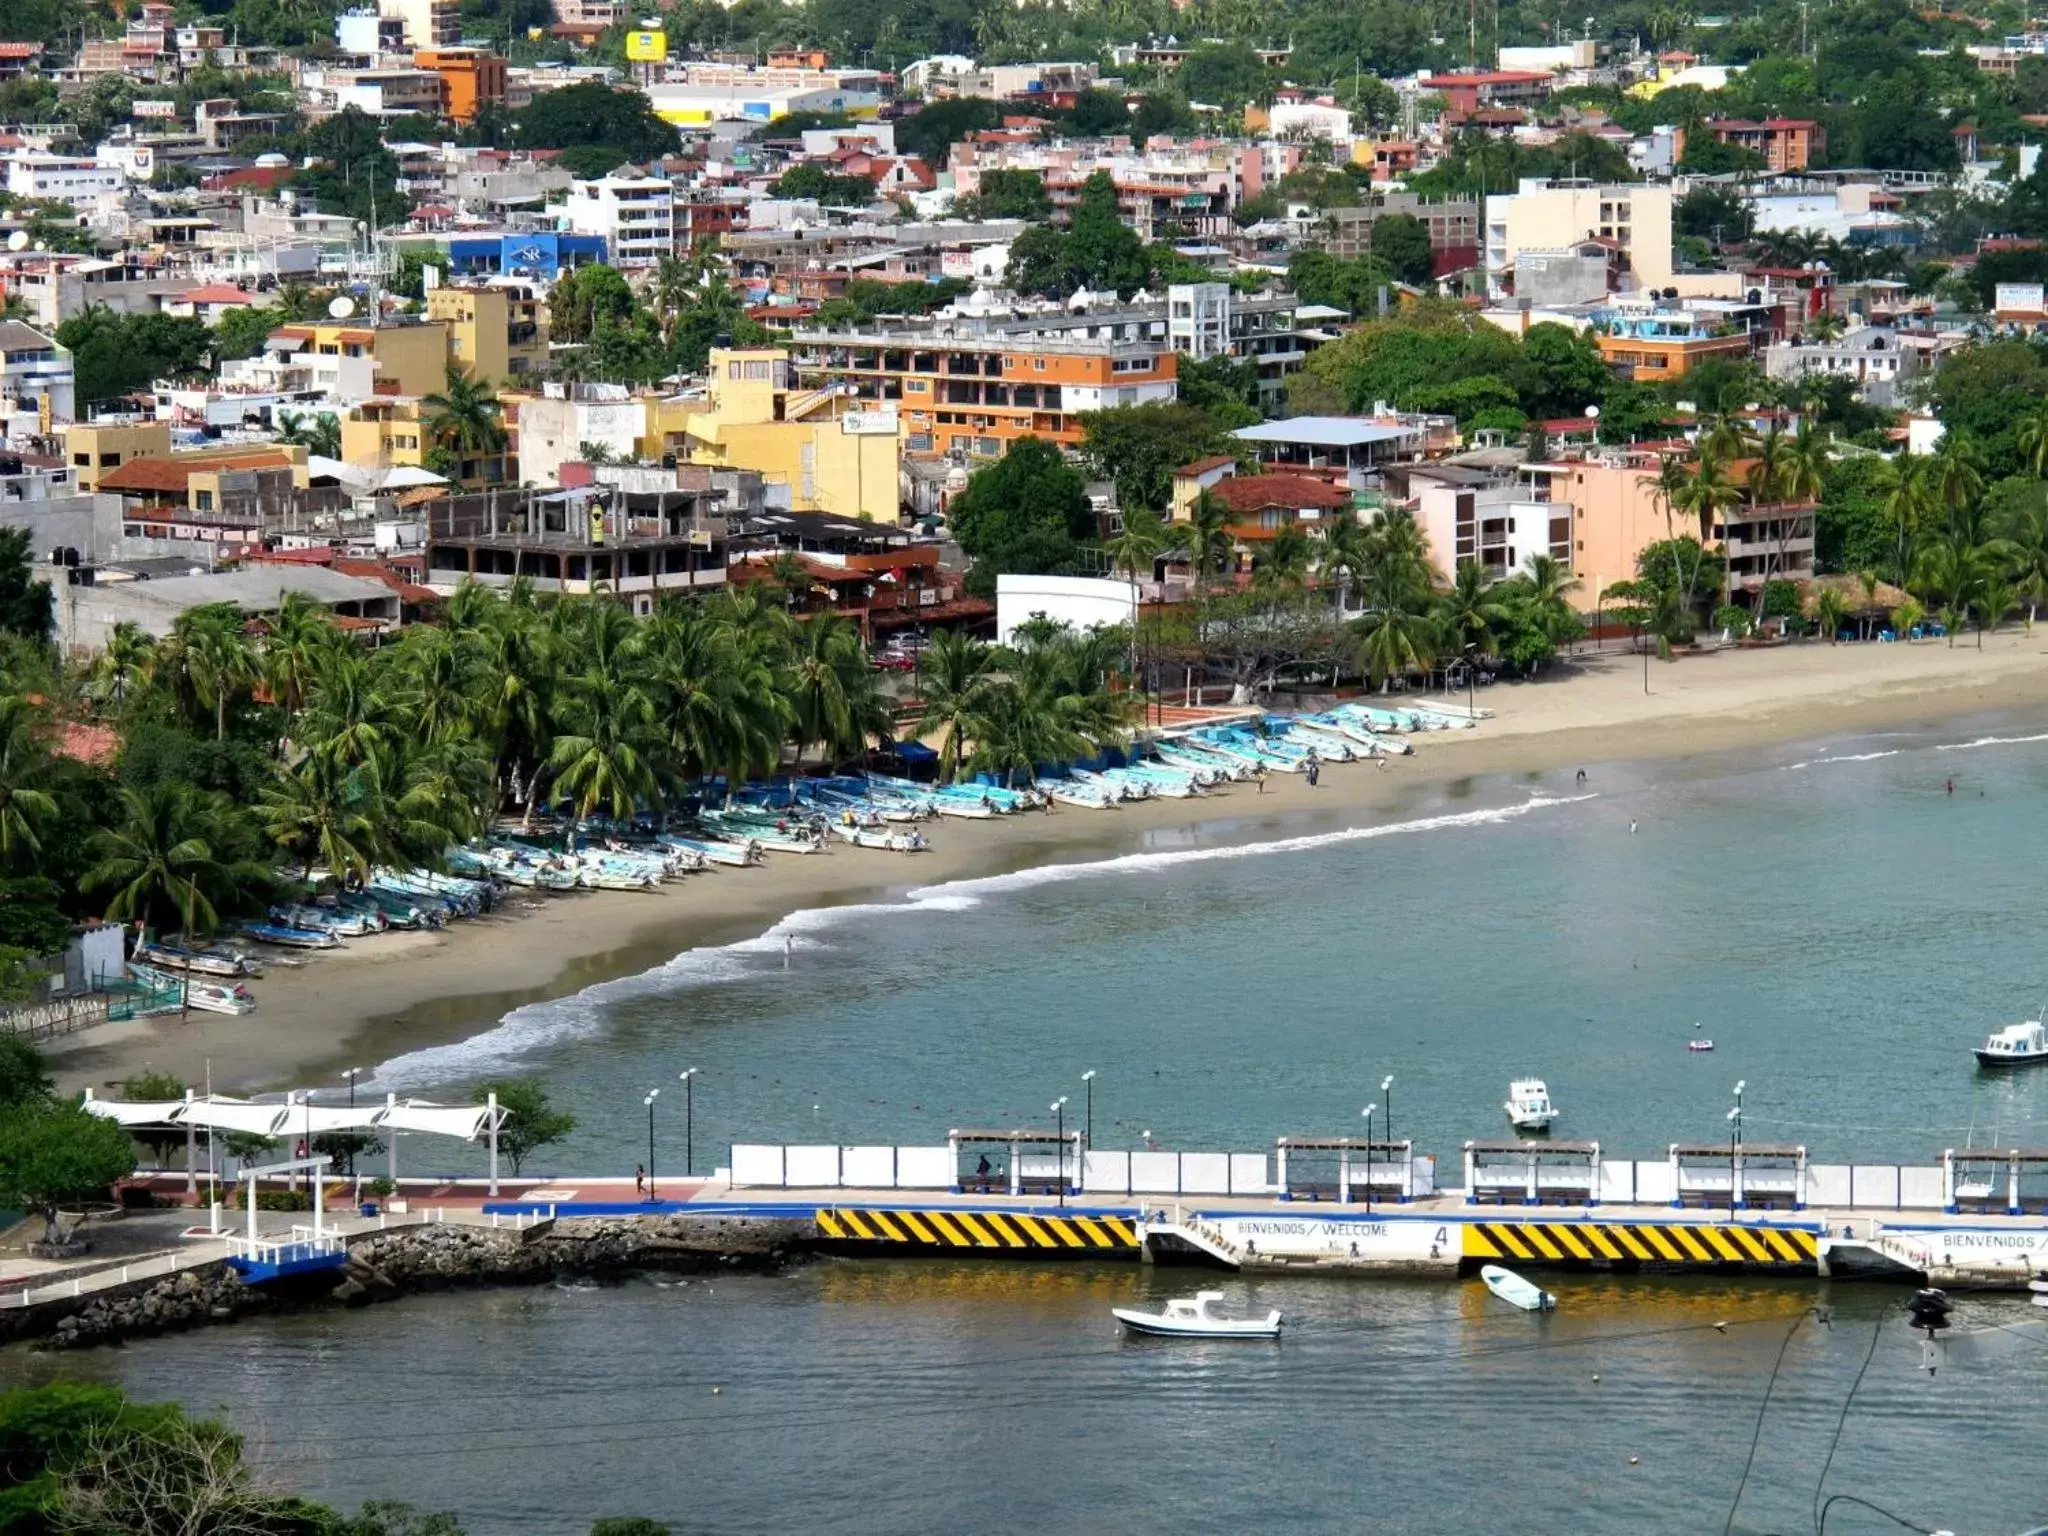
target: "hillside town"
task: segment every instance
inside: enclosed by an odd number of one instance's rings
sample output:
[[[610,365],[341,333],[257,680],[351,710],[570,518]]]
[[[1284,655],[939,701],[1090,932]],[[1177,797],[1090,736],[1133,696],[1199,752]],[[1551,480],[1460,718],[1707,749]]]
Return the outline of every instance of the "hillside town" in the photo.
[[[617,595],[645,615],[660,596],[756,580],[781,555],[807,567],[798,606],[843,613],[870,639],[992,620],[1004,577],[1105,578],[1151,606],[1268,577],[1341,585],[1343,526],[1411,514],[1439,583],[1467,565],[1505,581],[1540,556],[1586,623],[1767,633],[1808,619],[1827,576],[1863,572],[1959,623],[2023,574],[1929,584],[1922,566],[1968,502],[2039,516],[2040,406],[2048,219],[2036,143],[2048,38],[1937,19],[1921,48],[1886,47],[1964,106],[1906,121],[1829,104],[1808,60],[1716,63],[1708,24],[1626,40],[1437,41],[1434,66],[1318,81],[1293,48],[1237,34],[1131,39],[1070,60],[1015,59],[1022,37],[966,54],[900,57],[814,45],[705,47],[698,22],[567,0],[522,36],[480,30],[451,0],[381,0],[293,48],[148,0],[93,37],[0,43],[0,344],[1,514],[56,584],[59,640],[91,654],[124,622],[161,636],[190,608],[227,601],[255,614],[295,590],[366,632],[431,618],[462,582]],[[1072,472],[1059,507],[1017,505],[1000,471],[1022,448]],[[1644,586],[1685,531],[1708,566],[1675,614]]]

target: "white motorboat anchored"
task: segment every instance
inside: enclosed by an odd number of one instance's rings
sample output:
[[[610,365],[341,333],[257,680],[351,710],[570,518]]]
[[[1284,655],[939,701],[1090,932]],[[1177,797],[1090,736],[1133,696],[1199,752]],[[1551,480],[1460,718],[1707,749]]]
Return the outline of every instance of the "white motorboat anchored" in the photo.
[[[2041,1020],[2037,1019],[2005,1027],[1990,1035],[1974,1053],[1980,1067],[2001,1068],[2040,1064],[2048,1061],[2048,1031]]]
[[[1498,1266],[1486,1265],[1480,1271],[1480,1277],[1489,1290],[1497,1297],[1525,1311],[1539,1311],[1555,1309],[1556,1297],[1511,1271]]]
[[[1233,1319],[1216,1316],[1210,1308],[1225,1299],[1222,1291],[1201,1291],[1193,1297],[1170,1298],[1162,1312],[1156,1313],[1113,1307],[1113,1316],[1132,1333],[1165,1337],[1278,1339],[1282,1331],[1282,1314],[1275,1309],[1262,1318]]]
[[[1542,1079],[1525,1079],[1512,1082],[1503,1108],[1515,1129],[1536,1132],[1547,1131],[1559,1113],[1549,1098],[1546,1085]]]

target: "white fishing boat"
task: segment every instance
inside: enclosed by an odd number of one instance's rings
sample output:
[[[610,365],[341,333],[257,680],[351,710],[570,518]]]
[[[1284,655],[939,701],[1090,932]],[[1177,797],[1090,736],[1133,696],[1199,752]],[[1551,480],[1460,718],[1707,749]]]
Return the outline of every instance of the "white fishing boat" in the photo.
[[[1694,1038],[1687,1041],[1687,1051],[1695,1053],[1708,1053],[1714,1051],[1714,1042],[1708,1038]]]
[[[1539,1079],[1525,1079],[1512,1082],[1503,1108],[1515,1129],[1536,1132],[1547,1131],[1559,1113],[1552,1103],[1545,1082]]]
[[[257,1000],[240,983],[211,983],[189,980],[184,983],[186,990],[186,999],[190,1007],[197,1010],[232,1015],[242,1015],[254,1012]]]
[[[1223,1291],[1201,1291],[1193,1297],[1172,1298],[1161,1313],[1113,1307],[1112,1315],[1132,1333],[1165,1337],[1276,1339],[1281,1335],[1282,1314],[1275,1309],[1262,1318],[1235,1319],[1216,1316],[1211,1308],[1225,1299]]]
[[[852,846],[887,851],[909,853],[925,851],[930,846],[921,831],[892,831],[877,827],[834,823],[832,829],[833,833]]]
[[[2048,1031],[2041,1020],[2037,1019],[2005,1027],[1991,1034],[1975,1052],[1977,1065],[1988,1068],[2006,1068],[2048,1063]]]
[[[1480,1277],[1491,1293],[1503,1301],[1526,1311],[1554,1310],[1557,1302],[1554,1296],[1509,1270],[1498,1266],[1486,1265],[1480,1271]]]
[[[192,949],[164,942],[141,941],[136,944],[132,958],[165,969],[228,977],[252,974],[252,963],[247,957],[221,949]]]

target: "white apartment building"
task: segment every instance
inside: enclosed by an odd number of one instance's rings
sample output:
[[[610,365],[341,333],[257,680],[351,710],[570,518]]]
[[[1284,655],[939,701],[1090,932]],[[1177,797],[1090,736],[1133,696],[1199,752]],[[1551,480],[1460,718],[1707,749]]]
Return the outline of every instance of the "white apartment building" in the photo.
[[[1556,252],[1592,240],[1612,243],[1620,251],[1636,290],[1675,288],[1681,297],[1740,297],[1742,275],[1728,272],[1678,272],[1672,234],[1673,191],[1670,187],[1637,183],[1605,184],[1524,178],[1516,193],[1486,196],[1483,235],[1483,256],[1490,294],[1505,294],[1522,251]]]
[[[625,177],[613,172],[600,179],[572,181],[565,209],[572,232],[604,236],[614,266],[625,269],[653,266],[661,256],[676,254],[674,188],[666,179],[650,177]]]
[[[401,19],[404,25],[406,46],[415,49],[429,49],[455,46],[460,41],[460,22],[457,0],[378,0],[379,15]]]
[[[1935,360],[1930,354],[1937,337],[1902,336],[1893,330],[1865,325],[1852,328],[1830,342],[1797,337],[1766,346],[1763,359],[1767,376],[1775,380],[1791,380],[1815,374],[1849,379],[1865,403],[1886,408],[1903,405],[1902,387],[1926,373]]]
[[[1227,282],[1169,285],[1167,312],[1168,322],[1167,333],[1177,351],[1199,359],[1205,359],[1228,355],[1232,351],[1231,320],[1232,288]]]
[[[405,22],[399,15],[383,16],[373,9],[351,9],[335,18],[337,48],[344,54],[373,60],[384,54],[401,52],[405,45]]]
[[[103,164],[95,158],[58,155],[30,149],[6,155],[6,191],[15,197],[54,200],[73,204],[90,203],[104,194],[119,193],[126,189],[127,176],[119,165]]]
[[[72,355],[48,336],[16,321],[0,321],[0,411],[10,419],[25,413],[36,419],[38,431],[52,424],[72,422],[75,412],[75,385]]]

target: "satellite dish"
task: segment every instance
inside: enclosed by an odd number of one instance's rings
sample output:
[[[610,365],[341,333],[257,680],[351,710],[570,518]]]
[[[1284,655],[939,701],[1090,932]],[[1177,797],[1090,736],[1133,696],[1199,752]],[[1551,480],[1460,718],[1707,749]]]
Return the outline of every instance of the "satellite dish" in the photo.
[[[1600,415],[1600,407],[1596,404],[1586,406],[1584,414],[1591,419],[1597,420]]]
[[[30,242],[30,236],[26,230],[17,229],[8,236],[7,243],[8,250],[18,252],[27,248]]]
[[[355,301],[346,295],[337,295],[327,306],[328,315],[337,320],[346,319],[354,314],[356,309]]]

